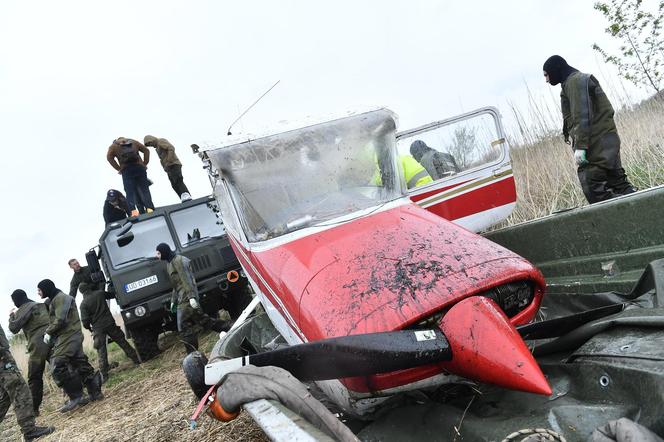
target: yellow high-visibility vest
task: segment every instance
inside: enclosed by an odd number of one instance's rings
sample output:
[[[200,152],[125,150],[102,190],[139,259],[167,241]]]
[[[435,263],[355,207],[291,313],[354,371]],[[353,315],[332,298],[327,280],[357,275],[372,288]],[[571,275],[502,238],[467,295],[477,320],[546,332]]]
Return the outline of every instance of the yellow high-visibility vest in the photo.
[[[407,187],[409,189],[427,184],[433,182],[433,179],[422,165],[410,155],[400,155],[401,162]]]
[[[401,163],[408,190],[409,189],[427,184],[434,181],[433,179],[422,165],[410,155],[400,155],[399,159]],[[376,169],[371,181],[373,185],[381,186],[382,182],[379,170],[376,163]]]

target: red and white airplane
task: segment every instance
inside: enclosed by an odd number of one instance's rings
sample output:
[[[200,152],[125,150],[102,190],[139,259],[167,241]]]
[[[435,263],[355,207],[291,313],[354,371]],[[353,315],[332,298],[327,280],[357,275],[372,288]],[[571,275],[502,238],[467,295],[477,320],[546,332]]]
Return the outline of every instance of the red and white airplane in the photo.
[[[509,155],[497,110],[486,108],[397,134],[396,116],[386,108],[310,123],[204,150],[201,155],[209,164],[221,216],[234,249],[255,292],[275,328],[291,347],[289,363],[282,364],[296,375],[316,381],[320,388],[347,412],[360,415],[372,410],[379,402],[400,391],[439,385],[457,376],[539,394],[551,395],[551,388],[514,326],[530,322],[537,312],[546,286],[541,273],[522,257],[472,232],[484,229],[508,216],[517,202]],[[433,181],[408,190],[401,165],[415,140],[447,155],[450,170],[432,172]],[[206,384],[214,385],[226,372],[247,363],[279,365],[279,356],[260,360],[258,356],[208,365],[205,375]]]

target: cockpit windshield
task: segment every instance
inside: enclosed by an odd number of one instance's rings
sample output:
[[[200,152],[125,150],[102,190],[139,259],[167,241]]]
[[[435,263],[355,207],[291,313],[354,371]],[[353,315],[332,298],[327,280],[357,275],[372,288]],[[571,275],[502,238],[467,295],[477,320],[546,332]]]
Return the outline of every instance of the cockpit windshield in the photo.
[[[248,240],[254,242],[270,239],[296,230],[321,224],[327,221],[365,209],[375,207],[403,196],[400,174],[396,159],[396,125],[393,114],[389,110],[381,109],[278,134],[215,150],[209,154],[226,182]]]

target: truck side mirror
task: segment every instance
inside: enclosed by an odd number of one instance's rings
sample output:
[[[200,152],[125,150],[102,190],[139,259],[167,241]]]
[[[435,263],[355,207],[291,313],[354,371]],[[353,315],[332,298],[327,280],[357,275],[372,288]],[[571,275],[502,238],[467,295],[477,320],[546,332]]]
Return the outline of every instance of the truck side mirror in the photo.
[[[91,273],[91,278],[94,283],[105,282],[105,277],[99,263],[98,257],[94,249],[93,249],[85,254],[86,261]]]

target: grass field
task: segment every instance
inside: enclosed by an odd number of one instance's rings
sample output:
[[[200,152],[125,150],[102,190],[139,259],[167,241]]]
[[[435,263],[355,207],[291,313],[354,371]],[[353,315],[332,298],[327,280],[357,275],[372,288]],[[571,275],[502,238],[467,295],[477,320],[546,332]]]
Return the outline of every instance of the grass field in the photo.
[[[146,441],[160,442],[173,441],[209,442],[214,441],[266,441],[261,430],[243,413],[234,421],[224,424],[204,415],[199,418],[196,430],[189,430],[189,419],[197,404],[197,400],[191,391],[182,373],[180,362],[186,354],[174,333],[161,336],[160,347],[166,349],[160,356],[135,368],[116,344],[109,345],[109,360],[119,362],[119,367],[111,371],[110,378],[103,388],[105,399],[85,406],[64,415],[57,411],[65,399],[53,383],[49,374],[45,374],[45,381],[50,385],[46,388],[42,414],[38,419],[38,424],[55,426],[58,431],[40,440],[47,442],[63,441],[72,442],[93,441],[97,442]],[[9,413],[0,424],[0,441],[10,442],[22,440],[11,408]],[[215,333],[210,333],[201,339],[200,349],[208,354],[218,337]],[[96,354],[90,360],[96,366]]]

